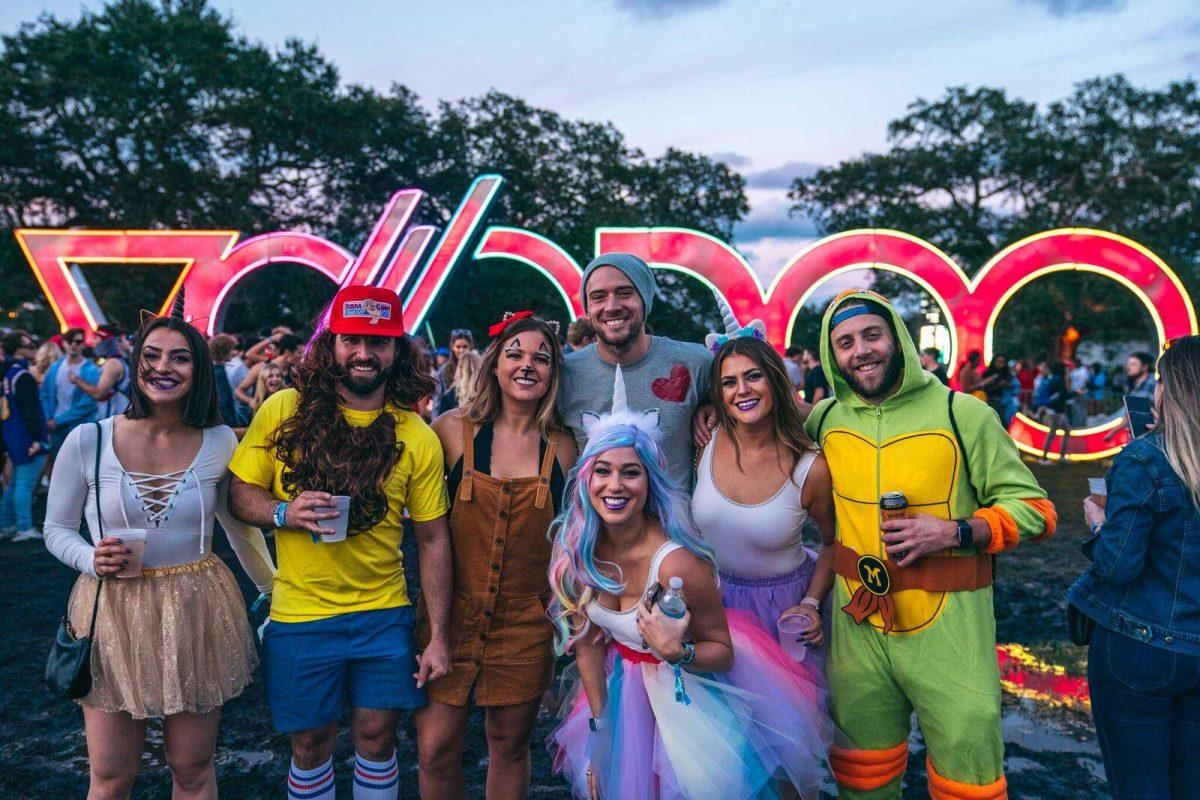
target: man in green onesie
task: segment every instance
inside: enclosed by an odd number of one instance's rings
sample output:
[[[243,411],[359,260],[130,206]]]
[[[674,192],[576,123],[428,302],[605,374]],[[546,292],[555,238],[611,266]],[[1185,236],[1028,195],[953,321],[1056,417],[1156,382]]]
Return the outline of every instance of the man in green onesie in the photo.
[[[993,555],[1026,540],[1051,536],[1057,515],[991,408],[971,396],[952,393],[921,366],[916,348],[898,313],[886,299],[871,291],[853,290],[838,295],[824,315],[820,348],[835,395],[815,406],[807,421],[808,433],[822,448],[832,473],[836,513],[834,617],[828,666],[834,720],[849,741],[829,756],[842,798],[898,798],[907,760],[911,713],[915,710],[928,752],[929,793],[934,800],[1000,800],[1007,797],[1000,726],[1000,692],[991,586]],[[907,517],[882,522],[880,499],[896,491],[907,499]]]

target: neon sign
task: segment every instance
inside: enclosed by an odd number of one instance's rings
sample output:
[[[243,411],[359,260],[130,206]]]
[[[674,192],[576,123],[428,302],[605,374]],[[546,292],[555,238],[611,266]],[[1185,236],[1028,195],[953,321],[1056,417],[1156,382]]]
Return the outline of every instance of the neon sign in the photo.
[[[473,260],[503,258],[539,270],[556,288],[574,318],[580,316],[580,265],[556,243],[527,230],[496,226],[481,228],[504,183],[498,174],[476,177],[435,245],[435,228],[410,224],[425,192],[408,188],[392,195],[358,255],[317,236],[294,232],[268,233],[240,241],[237,231],[187,231],[18,229],[15,236],[62,326],[95,330],[99,311],[71,268],[76,265],[179,264],[182,273],[162,306],[167,309],[180,286],[186,287],[186,316],[201,321],[209,334],[220,331],[232,289],[246,276],[276,263],[298,263],[315,270],[337,285],[372,284],[403,292],[405,320],[411,331],[423,324],[452,272]],[[956,364],[960,354],[977,348],[991,361],[994,326],[1002,308],[1020,288],[1041,276],[1060,271],[1091,271],[1122,283],[1147,307],[1161,341],[1198,332],[1196,312],[1178,277],[1155,254],[1123,236],[1081,228],[1050,230],[1024,239],[1002,250],[971,279],[945,254],[924,240],[894,230],[854,230],[821,239],[798,253],[766,288],[742,255],[722,241],[698,231],[674,228],[601,228],[596,231],[595,252],[635,252],[657,268],[687,273],[724,295],[740,319],[763,318],[770,342],[781,348],[788,343],[799,309],[827,279],[864,267],[894,272],[913,280],[932,296],[950,325],[951,346],[947,363]],[[1079,461],[1111,455],[1128,441],[1123,429],[1108,443],[1102,439],[1122,421],[1113,419],[1092,428],[1073,431],[1067,458]],[[1021,450],[1040,454],[1047,428],[1019,413],[1009,430]]]

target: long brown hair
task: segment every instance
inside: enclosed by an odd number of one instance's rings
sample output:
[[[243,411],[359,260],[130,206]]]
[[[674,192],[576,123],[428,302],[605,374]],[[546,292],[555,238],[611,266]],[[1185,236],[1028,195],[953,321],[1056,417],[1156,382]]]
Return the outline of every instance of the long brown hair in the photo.
[[[549,441],[551,435],[563,430],[557,413],[556,400],[559,387],[562,362],[561,347],[555,332],[545,320],[537,317],[528,317],[509,324],[501,334],[493,338],[486,351],[478,374],[475,395],[466,411],[467,419],[476,424],[491,424],[501,411],[501,390],[495,373],[505,342],[519,334],[534,331],[541,333],[549,344],[551,361],[549,388],[537,405],[537,422],[542,438]]]
[[[1189,490],[1194,503],[1200,508],[1200,435],[1197,431],[1196,422],[1200,417],[1200,336],[1193,335],[1174,340],[1158,362],[1157,368],[1162,386],[1158,422],[1162,430],[1164,450],[1172,467]]]
[[[733,354],[742,355],[750,359],[764,374],[773,402],[771,416],[775,436],[793,456],[789,474],[794,474],[797,465],[804,454],[817,451],[817,447],[805,432],[804,423],[793,386],[781,357],[773,347],[764,341],[750,337],[738,337],[730,340],[719,349],[715,357],[710,380],[710,399],[716,412],[718,423],[729,434],[735,450],[735,459],[740,470],[740,448],[733,432],[737,424],[726,407],[721,384],[721,372],[724,361]]]
[[[334,335],[327,329],[318,334],[297,366],[295,384],[299,398],[295,413],[282,422],[266,443],[283,463],[282,486],[292,496],[307,489],[351,496],[349,534],[357,534],[376,526],[387,516],[388,504],[385,488],[404,450],[404,442],[396,440],[396,413],[403,413],[435,389],[433,379],[416,368],[413,343],[408,336],[397,338],[395,358],[386,378],[384,406],[377,418],[367,426],[351,426],[342,413],[338,388],[347,370],[337,363],[334,353]]]

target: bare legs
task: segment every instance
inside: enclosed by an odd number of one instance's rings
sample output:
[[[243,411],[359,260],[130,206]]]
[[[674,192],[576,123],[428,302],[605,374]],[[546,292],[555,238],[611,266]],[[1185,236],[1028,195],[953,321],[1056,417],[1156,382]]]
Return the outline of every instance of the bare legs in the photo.
[[[416,713],[421,797],[429,799],[463,800],[464,793],[461,763],[469,710],[431,701],[429,705]],[[540,703],[539,699],[518,705],[486,708],[485,722],[489,759],[486,787],[486,800],[518,800],[527,796],[530,777],[529,743]]]
[[[135,720],[126,712],[108,712],[84,706],[83,710],[89,758],[89,784],[88,800],[126,800],[138,774],[145,738],[145,720]],[[217,793],[214,764],[215,747],[220,713],[219,709],[203,714],[179,714],[164,718],[163,727],[167,762],[173,773],[173,800],[215,800]]]

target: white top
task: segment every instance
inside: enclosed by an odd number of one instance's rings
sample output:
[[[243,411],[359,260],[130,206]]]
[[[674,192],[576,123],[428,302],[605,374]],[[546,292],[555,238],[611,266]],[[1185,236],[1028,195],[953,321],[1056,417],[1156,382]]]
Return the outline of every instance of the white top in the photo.
[[[82,362],[72,367],[66,359],[60,365],[55,377],[56,400],[55,413],[61,412],[71,407],[74,389],[69,377],[77,372]]]
[[[786,480],[772,498],[760,504],[739,504],[721,493],[714,480],[712,464],[713,452],[721,428],[717,428],[702,454],[692,501],[692,516],[706,544],[713,548],[721,571],[743,577],[771,577],[789,573],[801,565],[808,556],[802,541],[802,527],[809,514],[802,504],[802,488],[817,453],[805,453],[798,462],[790,480]]]
[[[614,611],[603,606],[594,598],[586,607],[586,613],[591,622],[601,628],[611,637],[630,649],[646,653],[650,652],[637,629],[635,616],[637,605],[625,611]],[[642,595],[657,579],[658,571],[665,557],[683,546],[673,541],[667,541],[655,552],[648,570],[647,579]]]
[[[234,518],[228,509],[229,463],[238,441],[230,428],[223,425],[203,429],[203,439],[194,461],[185,469],[165,476],[125,471],[113,449],[113,418],[100,421],[103,432],[99,482],[105,535],[117,529],[147,529],[147,542],[142,564],[147,567],[159,567],[196,562],[210,552],[214,517],[219,519],[242,567],[261,592],[271,592],[275,568],[261,531]],[[94,576],[94,548],[100,537],[95,499],[92,490],[96,440],[95,425],[85,423],[69,433],[55,461],[48,496],[44,535],[46,548],[67,566]],[[91,542],[80,536],[80,518],[85,514]],[[163,498],[148,497],[154,493],[163,493]]]

